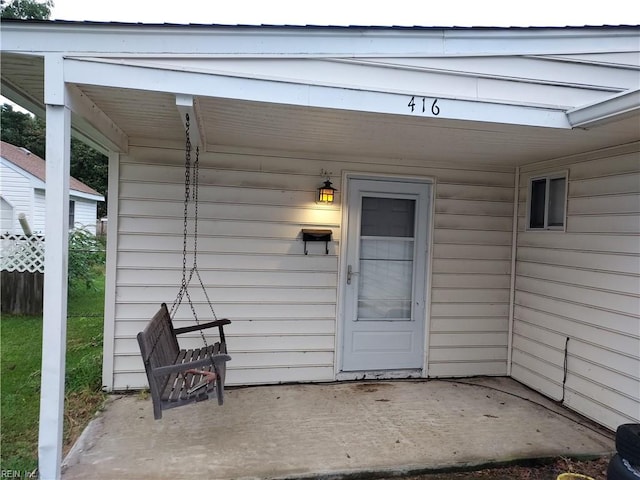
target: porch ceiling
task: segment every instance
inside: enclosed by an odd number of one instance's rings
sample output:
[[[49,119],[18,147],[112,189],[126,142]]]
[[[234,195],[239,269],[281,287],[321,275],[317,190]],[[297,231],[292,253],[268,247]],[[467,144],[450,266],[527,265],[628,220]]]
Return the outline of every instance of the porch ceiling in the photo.
[[[196,102],[207,149],[232,148],[283,151],[330,155],[371,156],[394,159],[401,158],[417,161],[455,162],[515,166],[636,141],[640,136],[640,122],[638,114],[589,130],[548,128],[389,114],[383,114],[212,97],[198,96]],[[167,93],[79,84],[77,88],[126,134],[130,145],[161,146],[181,146],[184,137],[182,124],[175,102],[175,94]],[[3,95],[41,115],[44,111],[43,62],[41,58],[3,53],[2,60]]]

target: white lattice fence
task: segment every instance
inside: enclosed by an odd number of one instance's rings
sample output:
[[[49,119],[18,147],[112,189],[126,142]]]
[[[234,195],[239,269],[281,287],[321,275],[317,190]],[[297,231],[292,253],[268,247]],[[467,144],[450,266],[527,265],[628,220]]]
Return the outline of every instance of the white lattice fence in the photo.
[[[24,235],[16,235],[5,233],[0,236],[0,271],[17,272],[44,273],[44,260],[45,238],[41,235],[33,235],[28,237]]]

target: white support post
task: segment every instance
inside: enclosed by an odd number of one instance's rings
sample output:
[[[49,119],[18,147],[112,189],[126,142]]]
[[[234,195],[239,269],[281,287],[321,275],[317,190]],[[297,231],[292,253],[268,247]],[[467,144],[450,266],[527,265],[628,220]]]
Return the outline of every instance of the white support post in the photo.
[[[110,151],[108,159],[108,188],[107,209],[108,213],[107,234],[106,278],[105,291],[104,324],[103,347],[103,363],[102,378],[103,388],[110,393],[114,387],[114,360],[115,338],[115,327],[116,315],[115,311],[116,299],[116,288],[118,233],[119,213],[118,209],[120,153]]]
[[[518,215],[519,209],[519,202],[520,166],[515,169],[514,190],[513,217],[512,231],[510,284],[509,305],[508,328],[507,372],[507,376],[511,376],[512,369],[513,347],[514,316],[515,308],[515,292],[516,278],[517,256]]]
[[[70,134],[71,114],[65,103],[66,96],[63,75],[63,59],[59,57],[45,57],[46,142],[46,195],[44,301],[39,436],[39,478],[46,480],[59,479],[61,475],[64,409],[67,309],[67,278],[68,254],[70,149]]]

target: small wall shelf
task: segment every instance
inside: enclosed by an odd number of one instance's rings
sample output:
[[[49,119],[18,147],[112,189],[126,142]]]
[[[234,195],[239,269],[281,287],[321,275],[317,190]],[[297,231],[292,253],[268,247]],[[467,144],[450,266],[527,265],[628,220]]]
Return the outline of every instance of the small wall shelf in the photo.
[[[328,242],[332,240],[332,230],[328,229],[302,229],[302,239],[304,243],[304,254],[307,255],[308,253],[307,246],[307,242],[325,242],[325,254],[329,254],[328,246]]]

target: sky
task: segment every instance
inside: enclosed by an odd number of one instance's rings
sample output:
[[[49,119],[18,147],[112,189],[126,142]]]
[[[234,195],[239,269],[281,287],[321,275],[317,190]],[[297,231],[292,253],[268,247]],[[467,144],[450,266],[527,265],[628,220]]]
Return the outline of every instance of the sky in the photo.
[[[516,26],[566,26],[640,24],[640,2],[635,0],[472,0],[228,0],[55,0],[51,19],[157,23],[274,24],[307,25],[387,25],[410,26],[495,26],[499,27]]]

